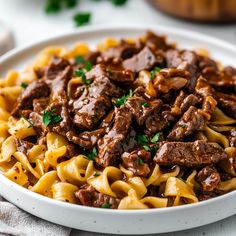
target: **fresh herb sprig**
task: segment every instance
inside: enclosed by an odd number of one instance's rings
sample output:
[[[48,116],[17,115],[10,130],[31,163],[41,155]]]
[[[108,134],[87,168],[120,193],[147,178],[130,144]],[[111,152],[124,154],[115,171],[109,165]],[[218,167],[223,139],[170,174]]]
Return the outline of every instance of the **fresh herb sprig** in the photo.
[[[112,204],[107,203],[105,204],[104,204],[100,207],[103,208],[110,209],[112,206]]]
[[[119,107],[125,104],[128,98],[133,96],[133,91],[130,89],[128,94],[126,95],[121,96],[123,97],[118,98],[114,101],[114,105],[117,107]]]
[[[23,81],[20,85],[21,87],[25,89],[26,88],[28,87],[28,83],[24,82]]]
[[[151,78],[149,79],[153,80],[155,77],[157,73],[161,71],[161,68],[156,66],[152,71],[150,71]]]
[[[80,12],[76,14],[76,16],[75,14],[73,18],[76,25],[77,26],[81,26],[85,25],[89,23],[91,19],[91,13],[89,12]]]
[[[88,160],[93,161],[94,161],[98,154],[97,150],[95,147],[90,151],[86,151],[88,150],[84,151],[84,154]]]
[[[48,111],[45,110],[43,114],[43,122],[45,126],[48,126],[50,124],[54,124],[59,122],[63,120],[61,116],[55,113],[55,109],[53,108],[52,108]]]

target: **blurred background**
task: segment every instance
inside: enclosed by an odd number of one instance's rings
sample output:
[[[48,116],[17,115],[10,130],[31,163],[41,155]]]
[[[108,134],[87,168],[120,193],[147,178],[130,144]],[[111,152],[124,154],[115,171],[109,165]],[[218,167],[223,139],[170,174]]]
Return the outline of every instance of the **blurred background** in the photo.
[[[125,0],[30,0],[0,0],[0,40],[0,49],[2,52],[7,50],[14,46],[19,46],[73,30],[79,30],[86,25],[98,26],[103,25],[151,24],[164,25],[194,30],[220,38],[236,44],[236,0]],[[14,35],[14,45],[11,37],[9,31]]]

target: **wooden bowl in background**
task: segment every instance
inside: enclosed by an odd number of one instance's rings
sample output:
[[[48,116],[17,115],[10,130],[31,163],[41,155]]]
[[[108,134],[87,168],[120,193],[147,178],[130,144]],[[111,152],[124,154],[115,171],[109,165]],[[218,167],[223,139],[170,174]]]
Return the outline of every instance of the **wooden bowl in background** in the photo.
[[[236,0],[148,0],[156,7],[160,10],[171,15],[189,20],[199,21],[212,22],[236,22]]]

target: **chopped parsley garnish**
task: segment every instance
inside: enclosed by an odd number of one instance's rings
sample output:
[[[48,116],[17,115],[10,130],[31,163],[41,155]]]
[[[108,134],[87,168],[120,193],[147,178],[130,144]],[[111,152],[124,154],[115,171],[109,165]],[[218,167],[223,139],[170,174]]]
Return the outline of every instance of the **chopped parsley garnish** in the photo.
[[[20,86],[23,88],[27,88],[28,84],[29,83],[22,82]]]
[[[150,72],[151,76],[151,80],[153,80],[157,72],[160,72],[161,68],[160,67],[156,67],[151,71]]]
[[[142,145],[142,146],[147,144],[148,143],[148,139],[146,135],[137,135],[136,138],[137,143],[140,145]]]
[[[66,0],[66,3],[65,1],[67,8],[74,8],[77,4],[77,0]]]
[[[133,96],[133,91],[130,89],[128,94],[126,95],[121,96],[123,97],[118,98],[114,101],[114,105],[118,107],[119,107],[125,104],[128,98]]]
[[[150,107],[150,104],[148,102],[144,102],[143,104],[142,102],[142,106],[146,107]]]
[[[151,155],[153,159],[154,157],[155,156],[158,149],[157,146],[152,146],[151,149]]]
[[[81,69],[79,69],[75,71],[75,75],[81,77],[82,83],[85,85],[89,85],[94,81],[90,80],[87,80],[86,77],[84,70],[80,68]]]
[[[93,67],[90,61],[85,61],[84,68],[85,66],[86,71],[90,71],[92,68]]]
[[[84,67],[86,71],[90,71],[91,70],[93,66],[90,61],[86,60],[85,60],[83,56],[76,56],[75,59],[76,63],[82,65],[80,64],[84,64]]]
[[[95,177],[101,176],[100,175],[100,173],[96,172],[92,175]]]
[[[126,4],[127,0],[111,0],[114,5],[117,6],[121,6],[125,4]]]
[[[73,19],[74,19],[76,26],[82,26],[89,23],[91,18],[91,13],[87,12],[80,12],[76,14]]]
[[[97,150],[95,147],[90,151],[84,151],[84,154],[88,160],[93,161],[94,161],[97,155],[98,155]]]
[[[112,204],[106,203],[107,204],[103,204],[101,207],[101,208],[105,208],[110,209],[112,206]]]
[[[160,136],[160,132],[159,132],[155,134],[151,140],[151,143],[155,143],[159,141]]]
[[[149,146],[147,145],[143,145],[144,150],[149,151],[151,150]]]
[[[59,122],[62,121],[62,117],[60,115],[56,114],[55,113],[55,109],[53,108],[51,108],[50,111],[46,111],[46,109],[43,114],[43,122],[45,126],[48,126],[50,124],[54,124]]]
[[[142,159],[138,157],[137,160],[138,165],[143,165],[144,163]]]
[[[79,64],[84,64],[85,60],[83,56],[76,56],[75,59],[76,63]]]
[[[58,0],[47,0],[46,3],[45,8],[45,12],[49,14],[54,13],[56,13],[60,11],[61,9],[61,2]]]

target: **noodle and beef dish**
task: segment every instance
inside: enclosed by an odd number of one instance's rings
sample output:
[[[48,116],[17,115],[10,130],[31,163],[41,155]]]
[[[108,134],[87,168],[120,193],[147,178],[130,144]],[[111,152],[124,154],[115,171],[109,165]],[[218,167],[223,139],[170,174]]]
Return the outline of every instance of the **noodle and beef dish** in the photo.
[[[90,50],[86,44],[80,43],[70,50],[60,47],[53,47],[43,50],[32,64],[20,73],[11,70],[0,83],[0,143],[1,147],[0,166],[3,173],[7,178],[32,191],[58,200],[92,207],[122,209],[141,209],[166,207],[194,203],[221,195],[236,189],[236,71],[232,66],[224,66],[210,58],[205,50],[192,51],[177,48],[174,44],[168,43],[165,37],[149,32],[137,39],[108,40],[99,44],[96,50]]]

